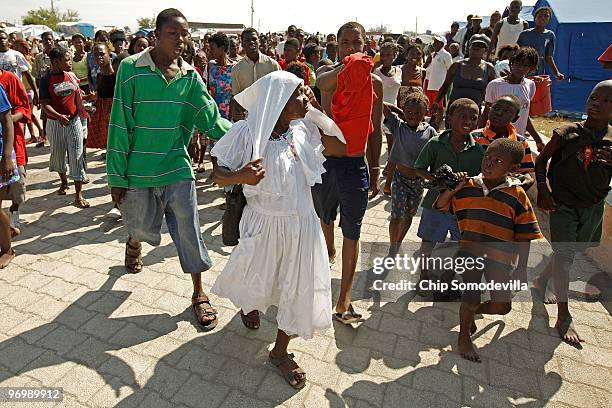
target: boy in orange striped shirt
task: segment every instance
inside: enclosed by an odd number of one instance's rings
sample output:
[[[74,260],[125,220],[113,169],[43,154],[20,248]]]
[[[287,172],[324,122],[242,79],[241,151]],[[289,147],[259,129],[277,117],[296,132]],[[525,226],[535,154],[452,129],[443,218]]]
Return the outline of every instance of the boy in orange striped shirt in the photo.
[[[517,277],[526,282],[527,264],[531,240],[543,238],[532,206],[519,180],[509,175],[516,173],[524,156],[524,148],[520,141],[502,138],[493,141],[488,147],[482,162],[482,174],[468,179],[466,173],[456,173],[462,180],[453,191],[447,190],[441,193],[434,205],[434,209],[452,212],[456,215],[461,233],[460,248],[457,257],[467,259],[484,259],[482,266],[467,267],[463,275],[464,284],[480,283],[483,275],[488,283],[510,284],[511,277]],[[505,315],[511,311],[511,292],[507,287],[500,290],[490,290],[491,301],[481,302],[479,290],[464,289],[460,315],[460,331],[458,339],[458,350],[463,358],[476,362],[481,362],[470,338],[476,330],[474,319],[475,314],[492,314]]]

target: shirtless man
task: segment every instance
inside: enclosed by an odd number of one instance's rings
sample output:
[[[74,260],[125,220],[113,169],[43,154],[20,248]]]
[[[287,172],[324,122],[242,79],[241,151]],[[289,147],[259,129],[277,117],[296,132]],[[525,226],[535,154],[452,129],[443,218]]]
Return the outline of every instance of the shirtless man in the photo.
[[[336,252],[334,241],[334,221],[340,206],[340,225],[343,233],[342,262],[342,278],[339,298],[336,305],[334,318],[346,324],[360,320],[362,316],[355,312],[351,304],[351,288],[358,260],[360,229],[368,203],[368,188],[371,189],[369,200],[378,195],[379,161],[381,155],[382,135],[383,85],[381,80],[376,75],[372,75],[373,88],[376,95],[372,110],[372,121],[374,129],[369,135],[365,151],[348,157],[346,146],[335,137],[323,136],[324,154],[327,158],[324,164],[327,172],[322,175],[322,184],[316,184],[313,188],[313,197],[315,208],[320,219],[327,246],[330,263],[335,260]],[[355,22],[350,22],[343,25],[338,32],[338,60],[342,61],[346,57],[358,52],[364,52],[366,38],[364,26]],[[322,105],[326,113],[331,117],[331,102],[337,86],[338,75],[345,67],[341,64],[322,68],[317,79],[317,85],[321,91]],[[351,135],[344,135],[350,141]]]

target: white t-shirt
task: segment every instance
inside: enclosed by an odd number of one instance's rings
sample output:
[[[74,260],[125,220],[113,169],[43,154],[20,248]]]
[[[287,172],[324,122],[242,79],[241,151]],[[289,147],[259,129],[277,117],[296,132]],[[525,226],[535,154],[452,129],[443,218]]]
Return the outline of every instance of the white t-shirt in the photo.
[[[402,72],[400,66],[392,66],[389,72],[390,76],[385,75],[381,71],[382,66],[377,67],[374,72],[383,82],[383,98],[384,102],[390,103],[397,106],[397,97],[401,86],[402,76]]]
[[[448,70],[452,64],[452,58],[450,53],[443,48],[438,52],[437,52],[433,58],[431,63],[426,70],[427,71],[426,78],[428,81],[427,90],[438,91],[442,86],[447,75]]]
[[[18,78],[22,78],[22,73],[30,70],[29,64],[25,57],[19,52],[10,48],[7,52],[0,52],[0,69],[14,73]]]
[[[527,123],[529,116],[530,101],[534,97],[536,90],[535,82],[528,78],[524,78],[521,84],[511,84],[506,81],[505,78],[497,78],[489,83],[486,89],[485,102],[493,104],[499,97],[507,95],[515,95],[521,102],[521,109],[519,112],[519,117],[517,121],[513,123],[519,135],[524,135],[527,127]]]
[[[278,57],[279,59],[284,53],[284,46],[286,42],[286,40],[278,43],[275,50]]]

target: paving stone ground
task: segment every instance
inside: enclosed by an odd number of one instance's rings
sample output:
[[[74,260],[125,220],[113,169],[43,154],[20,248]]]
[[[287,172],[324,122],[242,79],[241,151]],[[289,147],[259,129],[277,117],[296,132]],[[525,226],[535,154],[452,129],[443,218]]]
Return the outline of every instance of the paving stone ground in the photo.
[[[482,365],[464,361],[453,351],[458,331],[458,304],[433,303],[408,292],[389,302],[371,287],[368,260],[384,251],[383,246],[367,243],[387,243],[389,200],[380,196],[371,203],[364,222],[361,261],[354,287],[355,306],[367,319],[354,327],[335,324],[333,329],[309,341],[293,340],[290,346],[299,364],[308,372],[308,385],[296,392],[266,363],[268,351],[275,338],[275,310],[266,313],[260,331],[248,331],[241,323],[237,309],[227,300],[210,297],[220,313],[218,328],[207,334],[197,329],[189,307],[191,280],[181,273],[176,252],[165,227],[161,246],[154,248],[145,245],[144,271],[137,275],[127,275],[122,265],[126,232],[122,224],[103,217],[111,207],[100,150],[88,152],[90,183],[84,193],[93,206],[85,211],[72,206],[74,187],[67,196],[55,195],[60,181],[47,170],[50,149],[31,148],[28,175],[28,200],[21,210],[27,223],[14,245],[19,256],[0,276],[0,386],[63,387],[65,398],[57,407],[321,407],[456,407],[460,406],[499,407],[521,406],[534,407],[612,407],[612,303],[590,300],[584,296],[587,286],[596,286],[610,298],[610,271],[599,271],[585,255],[578,258],[572,273],[572,308],[578,328],[586,340],[581,351],[561,342],[553,328],[557,308],[532,301],[530,293],[520,293],[511,313],[503,317],[487,317],[480,320],[475,342],[483,358]],[[204,277],[207,291],[224,266],[232,249],[221,245],[220,229],[222,195],[219,190],[204,182],[206,174],[197,178],[201,230],[215,265]],[[530,261],[530,278],[543,268],[551,252],[544,240]],[[333,296],[337,297],[340,275],[338,263],[332,269]],[[417,217],[407,239],[416,244]],[[13,406],[48,407],[54,403],[20,403]],[[545,217],[539,213],[542,226],[546,229]]]

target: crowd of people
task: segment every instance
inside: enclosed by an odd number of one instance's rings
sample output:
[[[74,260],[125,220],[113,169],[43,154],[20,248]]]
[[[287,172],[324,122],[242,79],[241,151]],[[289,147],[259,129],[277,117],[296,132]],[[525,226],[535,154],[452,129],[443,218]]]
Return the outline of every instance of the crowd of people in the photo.
[[[124,265],[131,274],[143,271],[142,242],[159,246],[163,219],[176,246],[182,270],[193,278],[192,308],[198,323],[206,331],[217,325],[217,313],[202,287],[202,273],[213,266],[200,229],[194,169],[203,174],[207,151],[213,164],[210,179],[230,197],[243,196],[244,210],[233,214],[241,238],[211,290],[234,302],[247,329],[260,328],[260,312],[277,305],[277,338],[268,358],[292,387],[303,388],[307,377],[287,349],[292,336],[307,338],[331,327],[332,319],[348,325],[364,320],[352,305],[351,291],[357,266],[362,222],[370,200],[381,192],[391,200],[388,259],[395,258],[420,206],[420,257],[433,258],[436,245],[449,239],[460,242],[459,256],[477,257],[489,250],[485,270],[471,268],[462,275],[463,282],[526,280],[530,241],[543,237],[526,191],[537,184],[537,206],[549,212],[554,260],[533,283],[543,300],[558,303],[557,331],[567,343],[581,343],[568,307],[569,272],[578,243],[595,246],[600,240],[604,203],[612,176],[612,81],[598,83],[586,102],[587,120],[557,129],[547,144],[530,121],[530,102],[536,92],[533,77],[551,71],[557,80],[564,80],[554,61],[555,34],[545,28],[553,13],[547,8],[536,9],[534,29],[518,17],[522,2],[511,1],[505,18],[496,10],[488,28],[481,27],[482,17],[470,14],[465,28],[454,22],[446,35],[434,35],[430,45],[408,35],[369,37],[359,22],[344,23],[334,35],[309,34],[292,24],[282,36],[247,28],[237,38],[216,32],[194,41],[184,14],[169,8],[157,15],[155,30],[128,35],[121,31],[99,31],[92,40],[76,33],[68,42],[46,31],[39,39],[19,39],[0,30],[0,122],[2,131],[0,199],[12,202],[8,214],[0,210],[0,267],[7,267],[15,255],[10,242],[21,230],[19,209],[26,196],[27,143],[50,147],[49,171],[60,175],[59,195],[67,194],[73,180],[76,206],[86,208],[87,148],[105,149],[107,180],[112,199],[107,216],[122,219],[128,233]],[[466,360],[481,361],[471,341],[475,314],[508,314],[511,310],[511,290],[495,290],[484,303],[479,291],[437,293],[437,300],[461,299],[458,351]],[[333,228],[339,212],[342,237],[340,292],[333,308],[329,268],[337,260]],[[383,133],[387,139],[388,159],[381,167]],[[422,266],[419,281],[431,279],[434,272]],[[533,138],[540,153],[536,158],[528,143]],[[454,272],[445,271],[440,280],[455,280]],[[552,278],[556,300],[546,286]],[[498,249],[491,243],[517,243]]]

